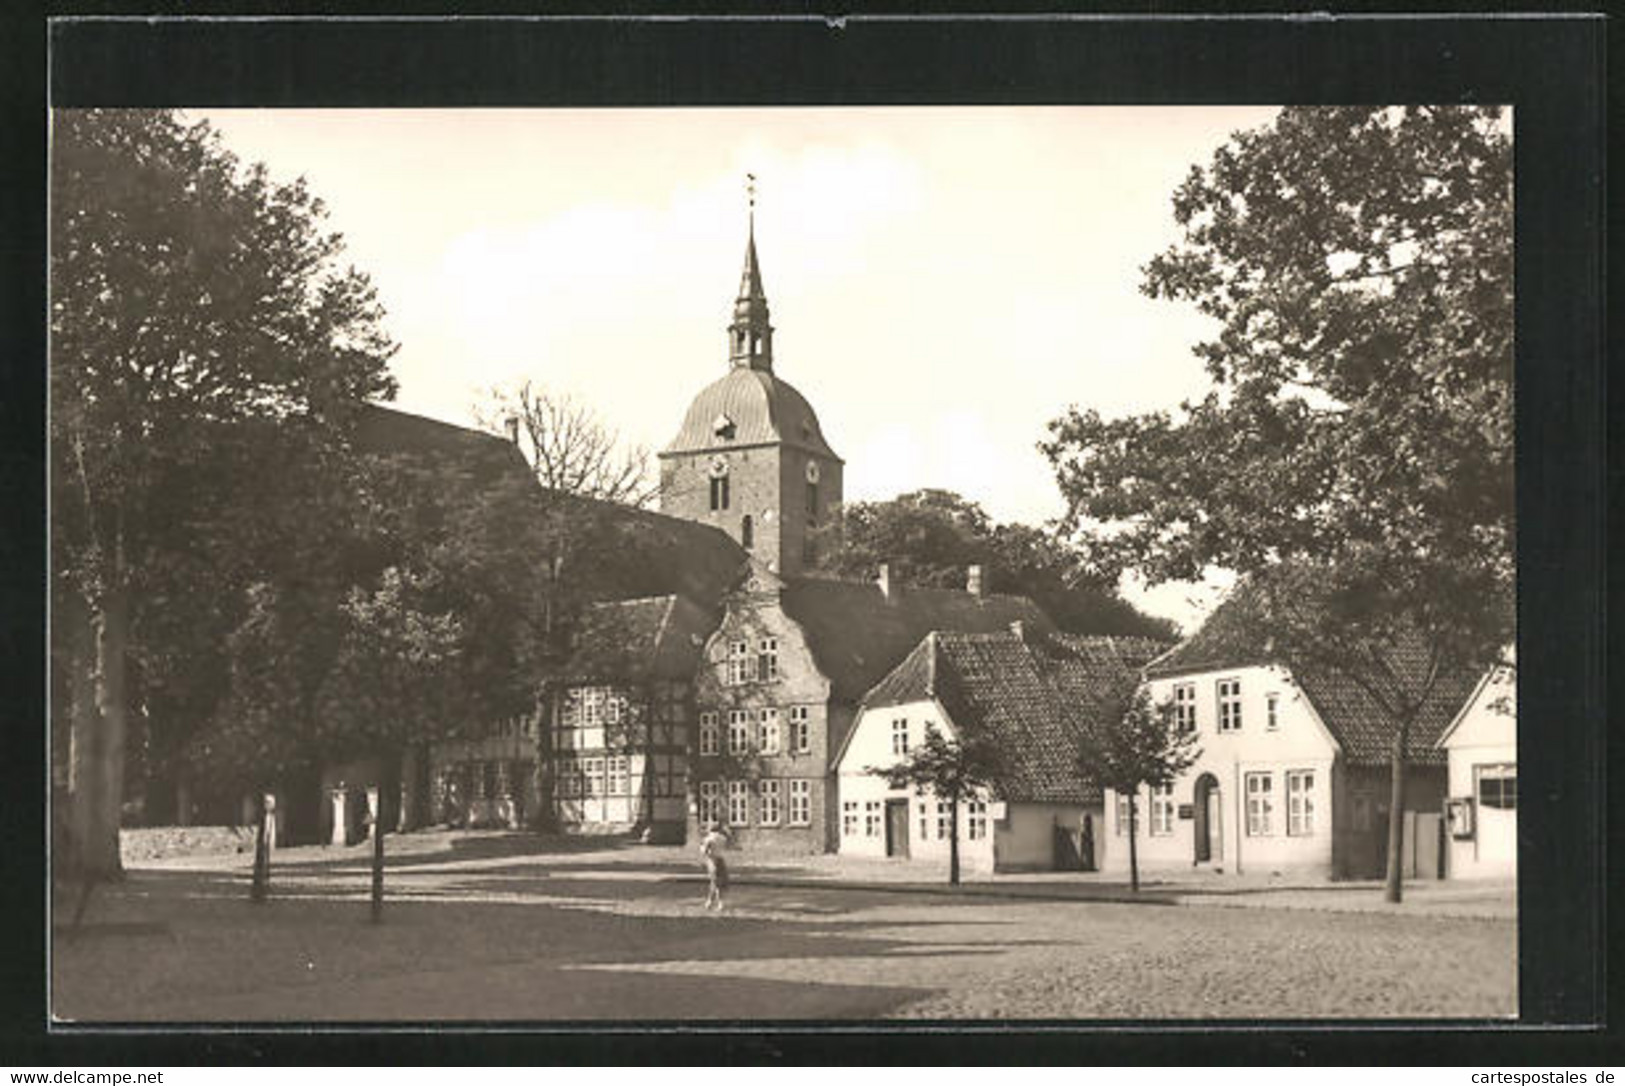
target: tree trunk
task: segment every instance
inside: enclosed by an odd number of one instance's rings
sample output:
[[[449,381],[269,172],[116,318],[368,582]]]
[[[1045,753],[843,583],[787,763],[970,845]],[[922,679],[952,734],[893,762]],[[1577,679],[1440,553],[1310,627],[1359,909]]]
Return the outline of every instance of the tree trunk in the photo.
[[[959,832],[958,821],[958,796],[953,796],[950,800],[950,863],[949,880],[951,885],[957,886],[960,882]]]
[[[121,571],[115,570],[114,582],[106,591],[96,618],[96,700],[99,719],[90,786],[93,793],[93,815],[88,837],[80,843],[85,874],[108,878],[122,876],[119,846],[127,721],[126,653],[128,638],[129,589],[122,581]]]
[[[1131,891],[1137,893],[1139,889],[1137,862],[1136,828],[1137,792],[1130,794],[1128,805],[1128,840],[1131,876]]]
[[[68,765],[65,810],[58,813],[66,828],[60,855],[53,855],[53,874],[58,877],[77,878],[83,870],[82,843],[91,839],[95,822],[94,788],[96,749],[99,738],[99,725],[95,696],[94,644],[89,605],[77,592],[70,591],[58,617],[66,626],[69,715]]]
[[[1385,900],[1391,903],[1400,903],[1403,897],[1403,847],[1404,805],[1408,733],[1410,721],[1406,719],[1397,731],[1391,757],[1391,780],[1385,884]]]

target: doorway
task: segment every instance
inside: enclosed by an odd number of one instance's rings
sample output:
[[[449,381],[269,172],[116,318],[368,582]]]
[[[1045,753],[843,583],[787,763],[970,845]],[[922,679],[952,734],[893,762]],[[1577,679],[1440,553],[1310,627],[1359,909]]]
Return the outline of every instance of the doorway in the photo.
[[[906,798],[886,800],[885,837],[886,856],[891,857],[899,857],[906,858],[910,855],[908,835],[908,802]]]
[[[1222,859],[1221,806],[1221,791],[1217,779],[1210,773],[1203,773],[1196,782],[1193,795],[1194,837],[1194,862],[1198,864],[1211,862]]]

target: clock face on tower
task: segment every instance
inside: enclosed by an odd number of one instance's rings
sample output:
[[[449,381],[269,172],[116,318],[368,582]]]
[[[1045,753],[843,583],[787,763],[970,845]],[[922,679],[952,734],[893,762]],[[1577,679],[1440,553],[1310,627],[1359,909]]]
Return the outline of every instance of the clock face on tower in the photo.
[[[806,480],[810,483],[818,483],[820,476],[820,469],[818,463],[814,461],[809,461],[806,466],[805,471]]]
[[[709,475],[713,478],[722,478],[728,474],[728,467],[727,460],[723,457],[719,455],[712,458],[709,464]]]

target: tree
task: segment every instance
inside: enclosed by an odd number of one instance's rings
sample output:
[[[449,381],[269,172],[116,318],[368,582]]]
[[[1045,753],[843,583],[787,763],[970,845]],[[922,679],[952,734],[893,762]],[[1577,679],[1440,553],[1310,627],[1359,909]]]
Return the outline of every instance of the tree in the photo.
[[[1170,706],[1153,704],[1148,689],[1140,687],[1092,726],[1079,730],[1078,766],[1085,778],[1128,798],[1128,839],[1132,891],[1139,890],[1136,836],[1139,792],[1142,787],[1156,788],[1168,786],[1195,763],[1200,754],[1194,733],[1181,732],[1174,726]]]
[[[865,772],[882,777],[893,787],[928,791],[938,799],[949,803],[950,884],[958,886],[960,879],[958,811],[962,802],[973,799],[994,785],[1001,761],[997,746],[987,738],[978,736],[947,738],[936,727],[927,725],[923,742],[902,761],[888,767],[869,767]]]
[[[1192,580],[1213,566],[1253,578],[1259,615],[1279,658],[1320,660],[1357,684],[1382,706],[1394,731],[1387,896],[1400,900],[1400,827],[1409,732],[1443,678],[1488,667],[1513,633],[1514,548],[1512,374],[1512,146],[1499,110],[1467,107],[1287,108],[1269,125],[1236,134],[1174,192],[1173,212],[1184,238],[1145,266],[1142,288],[1149,296],[1193,303],[1220,325],[1215,338],[1195,345],[1214,387],[1178,410],[1113,420],[1074,408],[1053,423],[1046,451],[1069,505],[1065,524],[1102,576],[1133,567],[1151,581]]]
[[[266,463],[283,463],[302,449],[334,443],[343,432],[349,406],[394,393],[385,365],[394,347],[381,328],[381,312],[366,276],[337,264],[343,241],[322,229],[323,207],[301,182],[274,184],[262,165],[243,170],[206,123],[188,124],[172,111],[88,110],[53,114],[51,182],[51,463],[53,563],[89,633],[64,638],[75,674],[89,677],[73,707],[69,793],[73,863],[90,877],[116,874],[129,694],[126,679],[132,627],[155,602],[145,595],[168,555],[205,542],[254,538],[239,522],[258,514],[254,502],[222,502],[222,495],[252,492]],[[255,475],[233,475],[226,465],[258,464]]]
[[[857,502],[846,505],[839,528],[832,526],[817,552],[823,569],[847,576],[873,577],[884,562],[894,582],[925,587],[963,587],[969,565],[982,565],[989,590],[1025,596],[1038,603],[1059,627],[1070,632],[1168,638],[1173,625],[1140,612],[1087,571],[1078,552],[1046,531],[1020,524],[995,524],[980,505],[948,490],[924,489],[883,502]]]
[[[526,380],[511,390],[493,390],[488,404],[477,410],[483,424],[492,429],[510,419],[515,419],[530,451],[534,475],[544,487],[564,493],[647,508],[659,494],[658,481],[650,468],[649,450],[641,446],[628,446],[617,431],[608,426],[590,407],[562,394],[550,393]]]

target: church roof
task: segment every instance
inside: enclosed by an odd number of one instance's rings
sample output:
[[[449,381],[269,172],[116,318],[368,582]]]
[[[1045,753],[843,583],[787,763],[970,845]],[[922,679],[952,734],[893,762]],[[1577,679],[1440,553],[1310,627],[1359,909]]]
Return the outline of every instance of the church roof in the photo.
[[[665,455],[769,444],[782,444],[799,448],[833,460],[840,460],[826,442],[814,410],[797,389],[768,371],[738,366],[702,390],[691,402],[678,434],[661,455]],[[718,433],[724,419],[731,424],[731,438]]]
[[[892,585],[889,596],[873,582],[853,582],[807,577],[788,581],[779,597],[785,613],[803,628],[818,668],[830,680],[832,697],[854,705],[931,631],[990,632],[1004,630],[1017,621],[1032,629],[1051,630],[1051,622],[1033,602],[1023,597],[990,594],[978,595],[961,590]]]

